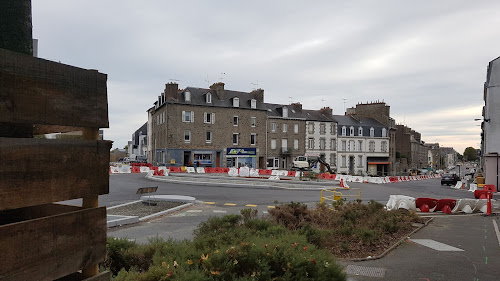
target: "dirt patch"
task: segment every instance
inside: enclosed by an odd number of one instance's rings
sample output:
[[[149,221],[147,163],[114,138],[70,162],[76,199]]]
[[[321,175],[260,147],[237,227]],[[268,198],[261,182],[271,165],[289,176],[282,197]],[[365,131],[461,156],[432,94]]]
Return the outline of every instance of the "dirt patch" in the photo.
[[[138,202],[131,204],[107,210],[107,215],[114,215],[135,216],[144,217],[149,215],[163,211],[185,204],[184,202],[157,201],[150,204],[144,201]]]

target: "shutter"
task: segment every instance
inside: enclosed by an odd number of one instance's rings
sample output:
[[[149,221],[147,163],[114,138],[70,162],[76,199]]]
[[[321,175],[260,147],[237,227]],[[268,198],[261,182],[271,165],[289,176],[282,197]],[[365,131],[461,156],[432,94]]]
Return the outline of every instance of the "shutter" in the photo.
[[[194,111],[191,111],[191,122],[194,122]]]
[[[185,119],[185,111],[182,111],[182,120],[184,123]]]
[[[205,111],[204,116],[204,123],[208,122],[207,121],[207,114]]]
[[[212,115],[212,120],[211,120],[213,125],[214,123],[215,125],[215,113],[210,114]]]

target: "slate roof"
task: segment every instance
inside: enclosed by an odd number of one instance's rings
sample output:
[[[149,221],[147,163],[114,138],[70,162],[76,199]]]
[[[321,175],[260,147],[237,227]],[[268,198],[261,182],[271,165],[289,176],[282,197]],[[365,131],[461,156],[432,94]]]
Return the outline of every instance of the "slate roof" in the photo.
[[[346,125],[347,129],[346,133],[349,137],[349,127],[352,126],[355,128],[355,132],[354,136],[357,136],[358,131],[358,127],[363,127],[363,136],[370,136],[370,128],[374,127],[374,137],[382,137],[382,128],[386,128],[386,132],[388,133],[387,127],[372,118],[361,118],[359,121],[352,117],[348,115],[333,115],[333,119],[338,123],[338,135],[341,136],[342,134],[342,127]]]
[[[304,117],[309,121],[318,121],[333,122],[337,121],[333,118],[333,115],[324,114],[324,113],[319,110],[302,110]]]

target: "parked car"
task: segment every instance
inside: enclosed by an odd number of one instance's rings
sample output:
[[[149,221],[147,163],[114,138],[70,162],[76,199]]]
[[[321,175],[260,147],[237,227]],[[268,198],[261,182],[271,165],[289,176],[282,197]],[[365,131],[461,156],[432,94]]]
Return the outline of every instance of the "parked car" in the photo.
[[[448,185],[456,185],[456,184],[459,180],[459,176],[456,174],[446,173],[448,174],[443,174],[441,180],[441,185],[447,184]]]

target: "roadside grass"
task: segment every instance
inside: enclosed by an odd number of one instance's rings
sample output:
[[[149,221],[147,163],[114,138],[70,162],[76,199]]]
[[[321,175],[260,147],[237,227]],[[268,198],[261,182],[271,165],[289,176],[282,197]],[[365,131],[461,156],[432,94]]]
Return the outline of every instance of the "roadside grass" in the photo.
[[[240,215],[228,215],[221,217],[213,217],[201,223],[195,231],[193,241],[182,241],[151,239],[148,244],[139,244],[124,239],[108,238],[107,258],[100,266],[113,272],[113,280],[125,281],[138,280],[150,281],[164,280],[347,280],[341,266],[336,263],[336,257],[365,257],[383,251],[390,242],[412,231],[412,223],[421,221],[415,213],[400,211],[386,211],[380,203],[370,201],[367,205],[360,202],[339,204],[333,211],[325,205],[320,205],[315,209],[308,209],[306,205],[298,203],[283,204],[270,211],[267,217],[259,219],[256,209],[243,209]]]

